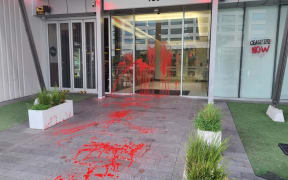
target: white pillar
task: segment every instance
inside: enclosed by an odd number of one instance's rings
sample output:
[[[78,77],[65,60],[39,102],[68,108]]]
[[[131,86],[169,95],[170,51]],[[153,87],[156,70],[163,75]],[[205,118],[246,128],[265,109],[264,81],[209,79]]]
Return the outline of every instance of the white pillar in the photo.
[[[210,56],[209,75],[209,81],[208,98],[208,102],[209,104],[213,104],[214,102],[214,78],[215,70],[216,52],[216,44],[217,28],[218,10],[218,0],[212,0],[212,10],[211,31]]]
[[[96,0],[96,46],[97,50],[96,52],[97,66],[97,70],[98,94],[98,98],[101,99],[105,97],[105,82],[104,77],[105,79],[104,72],[104,29],[104,21],[102,7],[102,0]]]

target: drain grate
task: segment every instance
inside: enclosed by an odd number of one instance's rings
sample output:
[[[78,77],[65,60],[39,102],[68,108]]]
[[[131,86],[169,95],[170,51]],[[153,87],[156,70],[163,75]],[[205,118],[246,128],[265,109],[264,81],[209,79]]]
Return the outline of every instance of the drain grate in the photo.
[[[288,155],[288,144],[284,144],[280,143],[278,145],[281,149],[285,155]]]

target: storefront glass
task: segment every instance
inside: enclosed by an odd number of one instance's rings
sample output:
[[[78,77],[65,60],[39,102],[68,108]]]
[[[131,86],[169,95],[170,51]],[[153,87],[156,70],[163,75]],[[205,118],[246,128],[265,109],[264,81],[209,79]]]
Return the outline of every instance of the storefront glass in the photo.
[[[280,14],[279,29],[278,45],[277,52],[277,65],[279,61],[279,59],[282,43],[283,35],[285,23],[287,13],[288,9],[288,6],[283,6],[282,5]],[[285,73],[283,83],[281,95],[281,99],[288,99],[288,66],[286,65]],[[279,66],[276,66],[276,72],[278,67]],[[276,74],[275,75],[276,77]]]
[[[65,88],[71,88],[71,81],[70,64],[70,60],[69,37],[69,24],[67,23],[60,23],[60,28],[61,46],[61,57],[62,75],[62,87]]]
[[[243,58],[241,84],[241,89],[240,98],[271,98],[272,86],[273,75],[276,38],[277,27],[278,7],[276,6],[264,6],[260,7],[248,7],[246,10],[243,47]]]
[[[135,71],[135,93],[145,93],[152,94],[156,93],[174,95],[180,95],[181,58],[182,38],[182,26],[183,12],[177,12],[173,13],[150,14],[136,15],[135,18],[135,32],[136,46],[135,53],[136,51]]]
[[[72,23],[72,28],[73,46],[73,62],[74,88],[83,88],[83,69],[82,46],[82,28],[81,23]]]
[[[57,42],[57,25],[55,24],[48,24],[48,35],[49,53],[49,57],[50,75],[50,86],[59,87],[58,70],[58,59]]]
[[[112,87],[111,92],[128,93],[132,93],[133,91],[133,53],[133,46],[134,42],[133,37],[133,16],[112,16],[111,20],[112,42],[111,46],[112,68]]]
[[[209,55],[210,26],[210,11],[191,11],[185,12],[184,25],[184,40],[183,71],[183,90],[182,94],[190,96],[207,96],[208,89]]]
[[[86,42],[85,46],[86,50],[86,69],[87,87],[89,89],[95,89],[96,87],[96,82],[95,77],[96,79],[95,62],[95,37],[94,22],[85,22],[85,32]]]
[[[220,9],[218,15],[217,41],[216,52],[215,78],[214,95],[218,97],[227,97],[234,98],[238,97],[239,77],[240,64],[241,54],[242,38],[243,16],[243,9]]]

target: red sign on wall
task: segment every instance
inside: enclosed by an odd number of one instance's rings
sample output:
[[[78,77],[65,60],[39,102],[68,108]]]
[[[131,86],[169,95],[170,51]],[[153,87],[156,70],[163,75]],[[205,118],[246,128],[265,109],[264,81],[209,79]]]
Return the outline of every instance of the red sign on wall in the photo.
[[[253,54],[265,54],[269,52],[270,47],[271,43],[271,39],[263,39],[259,40],[251,40],[250,42],[252,53]]]

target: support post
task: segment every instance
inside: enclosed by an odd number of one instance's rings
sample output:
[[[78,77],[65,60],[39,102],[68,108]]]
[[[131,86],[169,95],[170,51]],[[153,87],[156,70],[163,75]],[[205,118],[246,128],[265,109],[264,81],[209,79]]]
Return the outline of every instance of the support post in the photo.
[[[102,0],[96,0],[96,35],[97,45],[96,43],[97,51],[97,67],[98,91],[98,99],[101,99],[105,97],[105,93],[104,66],[104,24],[103,11],[103,7]]]
[[[42,91],[46,89],[44,80],[40,64],[39,57],[37,52],[35,43],[32,32],[30,24],[25,5],[24,0],[18,0],[20,9],[22,16],[25,28],[25,29],[28,39],[31,51],[34,63],[37,75],[40,86],[40,87]]]
[[[282,44],[280,53],[279,60],[275,82],[273,89],[274,89],[272,99],[272,105],[277,108],[279,105],[280,98],[282,89],[283,82],[285,71],[286,66],[287,62],[288,50],[288,43],[287,45],[288,37],[288,12],[287,12],[285,25],[284,32],[282,40]]]
[[[217,28],[218,10],[218,0],[213,0],[211,1],[212,5],[212,9],[211,18],[212,18],[211,23],[211,27],[210,52],[209,72],[209,81],[208,98],[208,102],[209,104],[213,104],[214,102],[214,78],[215,70],[216,52],[216,44]]]

